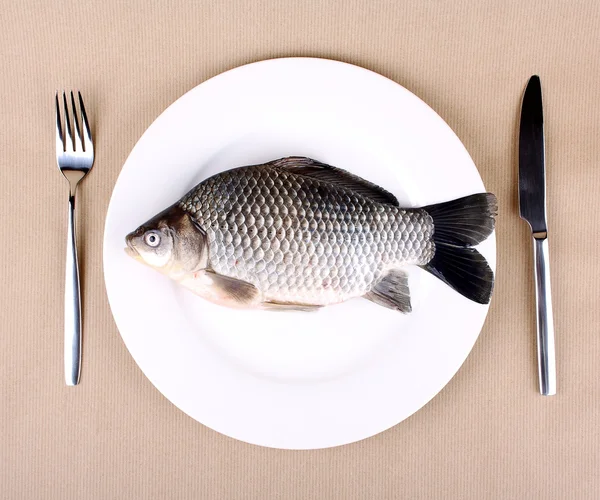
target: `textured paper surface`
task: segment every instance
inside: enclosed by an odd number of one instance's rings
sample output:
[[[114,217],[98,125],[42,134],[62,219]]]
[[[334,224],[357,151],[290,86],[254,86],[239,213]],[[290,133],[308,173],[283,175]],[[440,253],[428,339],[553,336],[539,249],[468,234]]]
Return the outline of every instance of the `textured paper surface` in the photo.
[[[600,35],[600,8],[595,1],[439,1],[307,0],[162,2],[140,1],[64,2],[0,1],[0,185],[1,271],[0,310],[0,497],[4,499],[392,499],[595,499],[600,489],[600,272],[596,219],[600,204]],[[430,104],[458,134],[478,166],[487,188],[499,196],[497,286],[486,325],[469,358],[449,385],[423,409],[393,429],[365,441],[334,449],[306,452],[278,451],[244,444],[215,433],[178,411],[146,380],[127,351],[112,320],[103,285],[101,251],[104,220],[112,188],[129,151],[148,126],[171,102],[204,80],[232,67],[266,58],[301,55],[334,58],[373,69],[403,85]],[[558,396],[543,399],[537,392],[531,245],[526,225],[518,218],[516,144],[520,99],[528,77],[535,72],[542,76],[546,116],[550,242],[557,348]],[[96,139],[96,165],[77,193],[85,339],[81,386],[69,389],[63,384],[62,323],[67,187],[54,164],[54,90],[77,87],[83,92]]]

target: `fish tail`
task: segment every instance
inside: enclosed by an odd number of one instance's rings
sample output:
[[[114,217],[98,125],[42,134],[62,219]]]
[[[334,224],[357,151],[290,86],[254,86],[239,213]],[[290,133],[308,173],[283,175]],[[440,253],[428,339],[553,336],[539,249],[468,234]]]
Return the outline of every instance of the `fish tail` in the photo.
[[[436,276],[462,295],[478,303],[485,304],[489,303],[493,288],[494,276],[485,258],[476,250],[470,247],[484,241],[493,232],[497,213],[497,199],[492,193],[479,193],[443,203],[422,207],[433,219],[434,226],[433,239],[435,246],[434,257],[423,268]]]

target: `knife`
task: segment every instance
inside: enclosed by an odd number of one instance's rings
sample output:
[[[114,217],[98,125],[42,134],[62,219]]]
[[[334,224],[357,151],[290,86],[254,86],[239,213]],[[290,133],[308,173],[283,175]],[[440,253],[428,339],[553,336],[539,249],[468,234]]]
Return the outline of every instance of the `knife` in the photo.
[[[545,160],[542,97],[540,78],[535,74],[529,80],[523,99],[521,113],[519,143],[519,194],[520,216],[530,225],[533,238],[534,261],[537,319],[537,350],[540,391],[542,395],[554,395],[556,391],[556,378],[554,332],[551,297],[546,209]]]

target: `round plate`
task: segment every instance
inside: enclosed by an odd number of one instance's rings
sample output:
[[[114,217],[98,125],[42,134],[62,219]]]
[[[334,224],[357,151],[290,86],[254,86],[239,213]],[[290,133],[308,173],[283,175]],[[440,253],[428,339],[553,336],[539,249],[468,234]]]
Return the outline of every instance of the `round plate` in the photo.
[[[201,423],[228,436],[259,445],[292,449],[324,448],[357,441],[387,429],[413,414],[445,386],[467,357],[483,325],[488,308],[469,301],[423,270],[410,268],[409,277],[414,311],[406,316],[359,298],[312,313],[232,310],[212,304],[188,292],[155,271],[129,258],[124,251],[124,235],[181,197],[198,182],[219,171],[293,155],[307,156],[346,169],[395,193],[402,206],[422,206],[485,190],[482,181],[467,151],[446,123],[420,99],[389,79],[353,65],[323,59],[289,58],[265,61],[236,68],[199,85],[175,102],[148,128],[127,159],[114,190],[107,215],[104,242],[104,266],[106,286],[112,312],[124,342],[144,374],[175,405]],[[493,235],[479,247],[494,269],[496,244]]]

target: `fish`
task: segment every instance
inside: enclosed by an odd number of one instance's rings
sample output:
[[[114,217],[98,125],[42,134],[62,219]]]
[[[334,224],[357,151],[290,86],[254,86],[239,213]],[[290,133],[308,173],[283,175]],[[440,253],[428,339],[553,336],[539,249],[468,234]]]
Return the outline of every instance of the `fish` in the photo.
[[[362,297],[378,305],[404,313],[412,311],[407,269],[415,265],[434,275],[464,297],[482,305],[490,302],[495,277],[485,258],[473,247],[487,238],[494,229],[498,202],[492,193],[478,193],[449,201],[417,208],[401,208],[394,194],[347,171],[309,158],[296,156],[224,171],[202,181],[176,202],[127,235],[125,251],[132,257],[162,273],[206,300],[232,308],[247,309],[313,311],[357,297]]]

